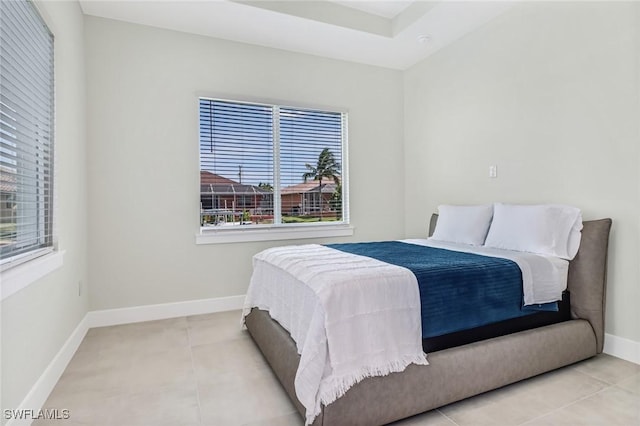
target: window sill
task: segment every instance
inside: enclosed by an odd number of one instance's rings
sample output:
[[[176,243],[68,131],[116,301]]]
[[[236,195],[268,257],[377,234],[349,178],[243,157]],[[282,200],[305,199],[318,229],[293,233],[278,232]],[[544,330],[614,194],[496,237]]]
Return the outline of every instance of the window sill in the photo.
[[[352,236],[354,232],[354,228],[346,224],[339,225],[307,226],[282,226],[267,228],[229,229],[207,229],[196,235],[196,244],[218,244],[242,242],[251,242],[318,238],[333,237]]]
[[[55,251],[51,253],[31,260],[2,272],[2,278],[0,286],[0,300],[3,300],[23,289],[39,279],[60,268],[63,264],[64,251]]]

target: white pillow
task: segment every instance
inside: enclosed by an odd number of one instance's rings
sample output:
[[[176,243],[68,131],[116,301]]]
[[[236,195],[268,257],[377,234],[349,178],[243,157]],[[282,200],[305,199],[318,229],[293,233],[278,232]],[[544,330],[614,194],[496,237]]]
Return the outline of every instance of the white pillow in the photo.
[[[512,205],[495,203],[493,219],[484,246],[504,249],[522,251],[558,257],[571,260],[577,252],[580,241],[580,231],[582,227],[581,211],[575,207],[560,205]]]
[[[581,230],[583,229],[582,216],[581,212],[578,210],[578,215],[570,232],[567,247],[568,260],[572,260],[576,255],[578,251],[580,245],[581,239]]]
[[[434,233],[430,239],[478,246],[483,244],[493,215],[493,205],[470,205],[466,206],[440,205],[438,208],[439,215]]]

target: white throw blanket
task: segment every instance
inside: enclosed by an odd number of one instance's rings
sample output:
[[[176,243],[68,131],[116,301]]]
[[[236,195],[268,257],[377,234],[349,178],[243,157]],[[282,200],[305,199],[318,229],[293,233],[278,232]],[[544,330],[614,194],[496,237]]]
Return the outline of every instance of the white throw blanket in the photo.
[[[296,395],[306,409],[306,424],[310,424],[320,412],[321,404],[327,405],[339,398],[352,386],[365,378],[402,371],[411,363],[423,365],[429,364],[422,350],[421,332],[420,296],[416,278],[410,270],[370,258],[351,254],[319,245],[290,246],[268,249],[253,257],[254,269],[244,306],[243,317],[254,307],[269,311],[271,317],[286,329],[296,343],[301,359],[295,379]]]

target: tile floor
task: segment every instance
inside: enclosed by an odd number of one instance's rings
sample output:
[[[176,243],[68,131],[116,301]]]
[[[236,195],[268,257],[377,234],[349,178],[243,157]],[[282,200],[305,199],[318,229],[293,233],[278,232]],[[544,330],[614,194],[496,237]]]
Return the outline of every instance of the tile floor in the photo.
[[[236,425],[271,426],[303,425],[302,420],[246,331],[239,329],[240,311],[235,311],[142,323],[91,329],[45,404],[45,408],[69,409],[69,420],[36,421],[33,425],[152,426],[232,426]],[[640,366],[606,355],[602,356],[395,423],[395,426],[540,425],[640,425]]]

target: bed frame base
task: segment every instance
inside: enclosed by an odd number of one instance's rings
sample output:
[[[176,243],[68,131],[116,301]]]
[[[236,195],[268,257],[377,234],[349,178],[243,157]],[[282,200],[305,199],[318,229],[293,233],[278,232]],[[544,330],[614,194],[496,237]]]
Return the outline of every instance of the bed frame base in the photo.
[[[392,373],[387,376],[367,378],[351,388],[343,397],[323,408],[321,415],[314,421],[313,426],[327,425],[336,426],[344,425],[363,426],[381,425],[414,415],[568,365],[596,355],[596,340],[591,326],[587,320],[571,320],[565,322],[544,327],[432,353],[428,355],[429,366],[411,365],[401,373]],[[297,353],[295,344],[287,332],[264,311],[255,309],[246,317],[246,324],[254,340],[276,374],[292,401],[303,416],[305,411],[295,394],[294,381],[300,357]]]

